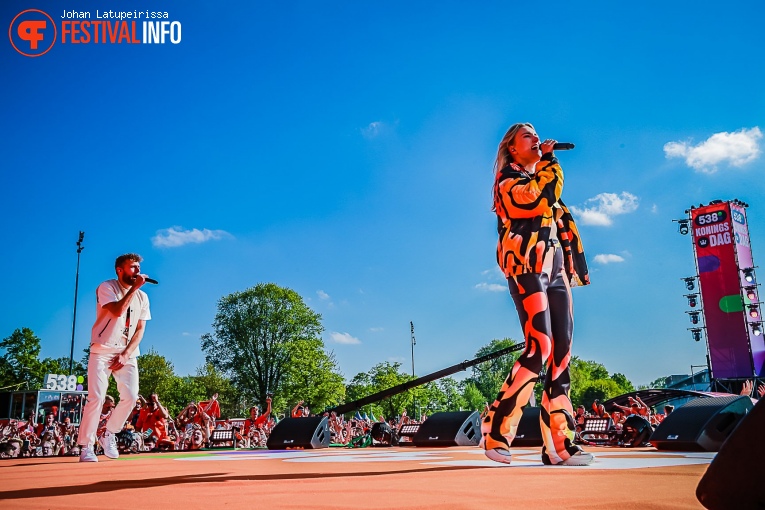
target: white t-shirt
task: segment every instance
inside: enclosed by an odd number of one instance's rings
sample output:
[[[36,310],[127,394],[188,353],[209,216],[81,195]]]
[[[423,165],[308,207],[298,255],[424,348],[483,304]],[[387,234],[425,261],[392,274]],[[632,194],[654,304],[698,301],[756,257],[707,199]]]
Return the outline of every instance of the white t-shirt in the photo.
[[[120,353],[126,348],[128,340],[134,335],[139,320],[151,320],[148,294],[139,289],[133,294],[129,307],[121,316],[117,317],[110,313],[103,305],[121,300],[129,289],[122,286],[117,279],[104,281],[96,290],[97,302],[97,319],[92,329],[91,340],[91,352],[104,353]],[[137,357],[140,353],[138,346],[132,354],[131,358]]]

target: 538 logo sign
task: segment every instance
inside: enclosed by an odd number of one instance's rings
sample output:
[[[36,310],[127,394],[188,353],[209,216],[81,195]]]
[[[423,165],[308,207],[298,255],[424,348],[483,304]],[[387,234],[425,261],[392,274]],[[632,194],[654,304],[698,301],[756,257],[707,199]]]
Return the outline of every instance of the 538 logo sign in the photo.
[[[84,378],[83,376],[56,374],[47,374],[45,378],[45,389],[57,391],[83,391],[83,386]]]
[[[11,23],[9,29],[9,37],[12,45],[16,51],[25,56],[30,57],[38,57],[45,54],[54,46],[57,36],[57,28],[52,18],[45,12],[35,9],[28,9],[18,14]]]

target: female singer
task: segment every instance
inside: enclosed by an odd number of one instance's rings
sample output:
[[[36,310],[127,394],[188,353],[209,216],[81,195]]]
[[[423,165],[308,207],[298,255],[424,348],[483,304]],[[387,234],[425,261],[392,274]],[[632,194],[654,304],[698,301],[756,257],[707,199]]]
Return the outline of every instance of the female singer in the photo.
[[[555,140],[548,139],[541,142],[532,124],[521,123],[512,125],[501,141],[495,163],[494,206],[498,221],[499,240],[497,250],[498,263],[507,279],[525,337],[525,349],[508,376],[482,423],[483,443],[487,457],[498,462],[511,463],[509,447],[515,436],[523,407],[527,405],[541,369],[546,365],[546,374],[542,399],[541,422],[543,440],[542,461],[548,465],[588,465],[594,457],[573,444],[575,430],[574,413],[569,396],[570,388],[569,364],[574,320],[570,287],[589,284],[587,266],[578,231],[569,211],[560,199],[563,186],[563,172],[553,153]]]

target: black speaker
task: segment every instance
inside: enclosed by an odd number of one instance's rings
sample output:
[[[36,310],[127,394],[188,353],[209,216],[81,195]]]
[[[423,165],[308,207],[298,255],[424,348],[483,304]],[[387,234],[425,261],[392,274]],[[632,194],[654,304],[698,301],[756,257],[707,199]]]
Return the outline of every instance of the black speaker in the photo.
[[[515,438],[511,443],[510,447],[537,447],[543,445],[540,417],[541,413],[541,408],[528,406],[523,409],[523,413],[517,429]]]
[[[480,432],[479,413],[475,411],[459,411],[457,412],[443,412],[435,413],[422,423],[412,440],[414,446],[438,447],[443,446],[478,446],[480,439]]]
[[[623,445],[626,447],[639,447],[648,441],[653,432],[650,422],[641,416],[637,415],[632,415],[627,417],[623,425]]]
[[[317,416],[319,417],[290,418],[286,418],[280,421],[273,429],[267,441],[266,445],[269,450],[281,450],[289,448],[312,449],[325,448],[329,447],[330,441],[330,435],[327,417]]]
[[[373,444],[377,446],[391,446],[396,442],[394,432],[388,424],[384,422],[374,422],[370,433],[373,440]]]
[[[697,398],[676,409],[662,421],[650,438],[650,443],[659,450],[682,451],[703,451],[716,452],[738,424],[753,407],[751,399],[747,397],[735,395],[721,397]]]
[[[710,510],[745,509],[765,509],[765,484],[761,484],[762,463],[765,458],[765,441],[762,436],[765,429],[765,399],[761,399],[728,437],[707,469],[696,489],[696,495],[700,503]]]

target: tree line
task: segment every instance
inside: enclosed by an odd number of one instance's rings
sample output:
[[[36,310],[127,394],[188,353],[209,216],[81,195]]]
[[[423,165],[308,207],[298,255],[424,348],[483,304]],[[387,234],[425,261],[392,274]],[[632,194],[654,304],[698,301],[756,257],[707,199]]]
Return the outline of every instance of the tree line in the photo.
[[[201,347],[205,355],[205,363],[193,375],[179,376],[169,359],[152,349],[138,357],[141,394],[147,397],[155,391],[172,414],[177,414],[191,401],[203,401],[218,392],[222,415],[230,418],[247,416],[249,407],[254,404],[263,405],[267,396],[272,395],[274,412],[285,415],[298,401],[304,401],[316,413],[345,402],[353,401],[414,379],[403,371],[401,363],[381,362],[345,381],[332,352],[327,350],[322,339],[321,315],[311,309],[295,291],[270,283],[262,283],[248,289],[225,296],[219,300],[211,332],[202,336]],[[414,416],[442,411],[480,410],[493,400],[520,353],[511,353],[477,366],[462,380],[445,377],[383,400],[364,408],[363,412],[373,416],[391,418],[405,411]],[[0,342],[0,388],[39,389],[46,373],[69,374],[69,357],[40,359],[40,340],[29,328],[20,328]],[[603,364],[571,357],[571,398],[574,406],[581,404],[588,406],[596,399],[605,400],[636,389],[622,373],[610,374]],[[493,340],[476,351],[476,358],[518,343],[510,338]],[[74,375],[86,375],[88,350],[74,365]],[[541,402],[542,380],[535,387],[536,402]],[[115,383],[111,378],[109,394],[118,397]]]

